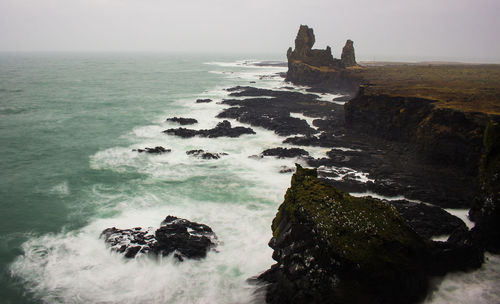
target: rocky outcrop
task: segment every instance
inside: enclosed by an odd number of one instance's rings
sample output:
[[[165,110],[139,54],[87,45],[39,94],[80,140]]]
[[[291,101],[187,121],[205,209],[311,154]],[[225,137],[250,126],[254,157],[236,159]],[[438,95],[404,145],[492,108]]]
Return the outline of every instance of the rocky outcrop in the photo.
[[[459,243],[430,242],[423,239],[411,228],[395,208],[385,202],[371,198],[356,198],[325,184],[318,180],[316,170],[304,169],[297,165],[297,170],[292,179],[291,184],[272,224],[273,236],[269,244],[274,249],[273,258],[278,262],[267,271],[259,276],[259,280],[266,282],[266,302],[274,303],[415,303],[424,297],[428,287],[429,276],[440,275],[453,270],[479,267],[483,259],[482,252],[470,246]]]
[[[263,156],[274,156],[278,158],[292,158],[304,156],[308,156],[309,154],[308,152],[303,149],[297,148],[288,148],[276,147],[278,148],[273,148],[264,150],[261,154]]]
[[[174,117],[172,118],[167,118],[167,121],[169,121],[178,123],[182,125],[189,125],[194,124],[199,122],[196,119],[192,118]]]
[[[168,256],[173,253],[177,260],[182,261],[186,258],[191,259],[197,259],[204,258],[209,250],[217,246],[216,236],[210,227],[206,225],[193,222],[173,216],[168,215],[161,224],[161,227],[155,231],[151,228],[145,229],[138,227],[131,229],[118,229],[114,227],[105,229],[101,235],[111,250],[121,253],[127,258],[133,258],[140,254],[147,254]]]
[[[222,156],[227,155],[227,153],[215,153],[207,152],[201,149],[196,149],[198,150],[192,150],[186,151],[186,152],[187,155],[191,155],[199,158],[207,160],[214,159],[218,159]]]
[[[301,25],[297,34],[295,41],[295,49],[289,48],[287,52],[288,66],[288,70],[286,76],[286,80],[298,84],[313,85],[329,91],[342,92],[348,95],[352,95],[357,91],[360,81],[346,73],[344,65],[340,59],[333,58],[331,49],[328,45],[325,50],[312,49],[315,42],[315,37],[312,29],[305,25]],[[352,58],[354,61],[354,49],[352,48]]]
[[[347,40],[345,45],[342,50],[341,59],[341,63],[342,63],[344,67],[348,67],[357,66],[357,64],[355,58],[355,54],[352,40]]]
[[[226,120],[219,123],[218,123],[216,127],[212,129],[206,129],[198,130],[182,128],[172,129],[168,129],[162,132],[167,134],[179,136],[184,138],[188,138],[196,136],[207,137],[211,138],[222,137],[238,137],[244,134],[256,134],[251,128],[243,127],[231,127],[231,123]]]
[[[131,151],[135,151],[140,153],[147,152],[145,153],[158,154],[167,153],[171,152],[171,149],[167,149],[161,146],[157,146],[153,148],[151,148],[147,147],[143,149],[134,149]]]
[[[212,102],[212,99],[198,99],[197,98],[196,103],[208,103]]]

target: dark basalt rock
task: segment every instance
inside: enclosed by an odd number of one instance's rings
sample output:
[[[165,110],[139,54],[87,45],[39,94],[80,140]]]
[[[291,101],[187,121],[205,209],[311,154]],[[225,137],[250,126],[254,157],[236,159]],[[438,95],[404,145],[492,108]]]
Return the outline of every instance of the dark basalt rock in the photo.
[[[212,102],[212,99],[198,99],[197,98],[196,103],[208,103]]]
[[[190,150],[186,152],[187,155],[191,155],[204,159],[219,159],[221,156],[226,155],[228,154],[226,153],[215,153],[205,152],[204,150],[200,149],[196,150]]]
[[[261,154],[264,156],[275,156],[279,158],[291,158],[303,156],[308,156],[309,154],[308,152],[303,149],[297,148],[288,148],[276,147],[278,148],[273,148],[264,150]]]
[[[193,222],[170,215],[161,223],[161,227],[155,231],[151,228],[145,229],[138,227],[131,229],[118,229],[114,227],[105,229],[101,235],[111,250],[121,253],[127,258],[133,258],[138,254],[149,254],[166,256],[173,253],[175,258],[182,262],[185,258],[194,259],[204,258],[209,250],[217,246],[216,236],[210,227],[206,225]]]
[[[428,239],[435,236],[450,235],[457,230],[468,230],[467,227],[463,221],[457,217],[452,215],[441,208],[421,203],[415,203],[404,200],[399,200],[395,201],[389,201],[407,221],[410,226],[422,237]]]
[[[229,96],[243,97],[256,97],[260,96],[277,97],[289,99],[303,99],[314,100],[319,98],[319,96],[314,94],[304,94],[299,92],[274,90],[258,88],[247,86],[238,86],[230,88],[226,90],[230,92]]]
[[[136,151],[140,153],[144,152],[154,154],[158,154],[167,153],[171,152],[171,149],[167,149],[161,146],[158,146],[154,148],[150,148],[146,147],[145,149],[134,149],[131,151]]]
[[[192,129],[181,128],[173,129],[169,129],[162,132],[164,133],[179,136],[184,138],[188,138],[196,136],[207,137],[211,138],[222,137],[238,137],[244,134],[256,134],[251,128],[241,127],[232,127],[229,121],[225,120],[219,123],[215,128],[211,129],[196,130]]]
[[[426,241],[417,234],[400,215],[397,210],[386,202],[368,197],[356,198],[325,184],[318,180],[316,170],[304,169],[297,165],[297,170],[292,179],[291,184],[272,224],[273,236],[269,244],[274,250],[273,259],[278,262],[257,278],[265,283],[267,303],[404,303],[415,303],[423,299],[428,289],[429,277],[460,269],[471,269],[480,265],[483,257],[481,251],[462,242],[434,242]]]
[[[196,119],[192,118],[172,117],[174,118],[168,118],[167,121],[170,121],[178,123],[182,125],[189,125],[194,124],[199,122]]]
[[[236,99],[223,100],[222,103],[232,106],[218,114],[218,118],[232,118],[244,123],[265,128],[271,130],[280,135],[285,136],[296,134],[310,135],[318,132],[304,120],[290,116],[290,113],[302,113],[307,116],[312,117],[322,117],[330,115],[334,110],[337,105],[317,100],[317,95],[311,94],[303,94],[298,92],[276,91],[252,88],[250,87],[236,87],[229,89],[235,94],[246,96],[260,95],[271,96],[270,98],[250,98],[242,100]]]

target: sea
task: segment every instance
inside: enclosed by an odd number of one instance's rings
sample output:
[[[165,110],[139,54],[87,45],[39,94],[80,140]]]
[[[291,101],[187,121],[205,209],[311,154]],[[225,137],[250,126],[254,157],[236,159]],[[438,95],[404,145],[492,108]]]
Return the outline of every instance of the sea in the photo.
[[[162,133],[165,129],[180,127],[166,118],[185,117],[198,119],[195,129],[210,129],[222,120],[215,117],[227,106],[220,103],[229,93],[226,89],[237,85],[304,92],[308,88],[287,84],[279,74],[287,71],[285,66],[258,64],[264,61],[285,61],[285,54],[69,53],[0,53],[0,304],[26,303],[262,303],[259,287],[248,281],[272,266],[272,249],[267,245],[272,236],[270,226],[290,182],[291,173],[280,173],[302,160],[257,157],[266,148],[293,147],[282,143],[284,138],[262,128],[252,127],[257,134],[233,138],[182,138]],[[158,227],[168,214],[211,226],[218,238],[217,250],[209,252],[205,259],[180,262],[172,257],[152,258],[143,255],[127,260],[120,254],[109,250],[100,235],[105,228]],[[424,303],[500,303],[500,256],[487,254],[486,264],[477,271],[453,273],[433,281],[434,290]],[[185,154],[194,148],[214,153],[228,153],[219,159],[205,160]],[[139,153],[133,150],[157,146],[171,149],[170,153],[157,154]],[[324,157],[329,149],[306,147],[312,156]],[[324,94],[322,99],[330,103],[336,95]],[[213,99],[211,103],[196,103],[197,99]],[[231,119],[232,126],[245,126]],[[310,123],[313,119],[298,115]],[[367,176],[357,172],[361,179]]]

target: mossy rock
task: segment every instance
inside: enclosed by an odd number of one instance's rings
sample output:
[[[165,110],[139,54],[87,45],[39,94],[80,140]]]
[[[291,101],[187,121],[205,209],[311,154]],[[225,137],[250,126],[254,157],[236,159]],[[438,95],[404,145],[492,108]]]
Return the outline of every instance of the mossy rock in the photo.
[[[325,184],[317,179],[317,173],[315,169],[305,169],[297,164],[297,170],[292,178],[291,186],[286,193],[284,203],[280,206],[279,211],[272,224],[273,234],[276,238],[280,232],[281,221],[285,218],[293,223],[307,223],[312,224],[321,238],[328,247],[328,251],[333,255],[355,266],[368,272],[410,271],[416,268],[423,252],[425,252],[426,244],[408,225],[394,207],[378,199],[354,197],[331,186]]]

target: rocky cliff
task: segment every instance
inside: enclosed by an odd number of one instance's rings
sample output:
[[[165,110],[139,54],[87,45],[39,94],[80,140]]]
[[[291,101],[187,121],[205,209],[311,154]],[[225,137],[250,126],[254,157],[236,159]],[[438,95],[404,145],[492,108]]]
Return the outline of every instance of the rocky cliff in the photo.
[[[345,104],[346,123],[351,127],[363,132],[367,132],[377,136],[392,140],[416,144],[419,153],[426,160],[436,164],[453,166],[463,168],[468,174],[477,175],[482,148],[483,135],[487,124],[491,119],[490,115],[479,113],[458,111],[453,109],[436,107],[433,100],[419,98],[366,93],[362,86],[357,96]]]
[[[273,236],[269,244],[274,249],[273,258],[278,262],[258,278],[268,283],[266,297],[267,303],[413,303],[421,299],[428,290],[428,276],[446,273],[447,271],[479,266],[482,261],[482,253],[464,244],[433,243],[425,240],[414,231],[396,209],[385,202],[371,198],[356,198],[325,184],[318,180],[316,170],[307,169],[297,166],[297,170],[286,193],[285,198],[272,224]]]
[[[496,252],[500,251],[500,205],[499,200],[500,152],[500,132],[498,127],[500,119],[499,115],[463,111],[456,109],[441,107],[432,100],[413,97],[407,97],[368,93],[362,87],[357,96],[345,104],[345,113],[346,123],[349,127],[375,136],[406,143],[414,148],[422,161],[446,170],[454,170],[455,174],[472,176],[476,177],[473,184],[462,185],[472,193],[475,200],[471,202],[472,208],[470,212],[471,219],[476,222],[476,226],[467,237],[469,242],[488,250]]]

